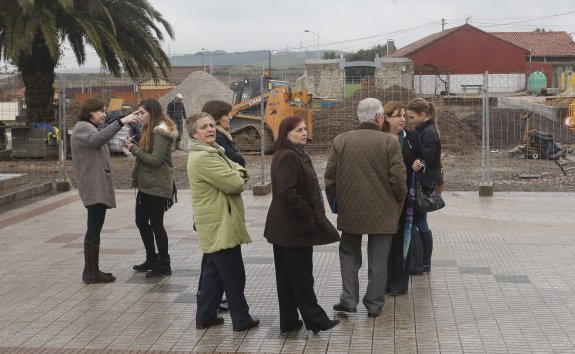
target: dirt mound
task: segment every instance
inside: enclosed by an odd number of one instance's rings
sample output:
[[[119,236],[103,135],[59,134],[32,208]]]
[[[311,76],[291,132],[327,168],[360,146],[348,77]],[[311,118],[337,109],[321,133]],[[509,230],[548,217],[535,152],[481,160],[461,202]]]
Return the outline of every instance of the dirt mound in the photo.
[[[478,150],[476,149],[481,146],[481,132],[478,138],[474,131],[467,125],[454,113],[447,110],[439,110],[437,118],[437,122],[440,133],[442,147],[442,151],[445,151],[461,153],[467,153]]]
[[[534,129],[551,134],[556,142],[572,144],[575,143],[575,133],[560,124],[554,122],[539,114],[518,109],[502,108],[493,108],[489,110],[490,138],[490,144],[495,145],[511,147],[521,143],[527,122],[521,116],[526,113],[530,115],[529,120],[531,125],[530,130]],[[471,130],[477,139],[481,140],[482,128],[482,112],[476,112],[464,117],[463,121]]]
[[[335,137],[344,132],[355,129],[358,123],[357,114],[357,106],[360,101],[366,98],[370,97],[379,99],[384,104],[392,100],[406,102],[416,97],[412,91],[397,85],[393,85],[384,89],[372,87],[363,88],[356,91],[349,97],[344,99],[340,102],[326,109],[314,112],[313,117],[313,138],[311,142],[308,146],[313,149],[329,146]]]

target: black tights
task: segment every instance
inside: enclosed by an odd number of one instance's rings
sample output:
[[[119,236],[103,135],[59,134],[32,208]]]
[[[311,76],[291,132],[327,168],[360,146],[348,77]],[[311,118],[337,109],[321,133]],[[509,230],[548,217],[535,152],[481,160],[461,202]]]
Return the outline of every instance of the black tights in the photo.
[[[150,195],[142,192],[138,192],[135,211],[136,219],[136,224],[140,232],[141,237],[145,247],[147,257],[150,258],[155,254],[154,237],[157,246],[159,258],[168,258],[168,237],[163,224],[164,213],[165,213],[166,198]]]
[[[87,229],[85,237],[85,240],[90,241],[100,241],[100,235],[105,219],[107,207],[106,205],[99,203],[95,204],[86,206],[88,212]]]

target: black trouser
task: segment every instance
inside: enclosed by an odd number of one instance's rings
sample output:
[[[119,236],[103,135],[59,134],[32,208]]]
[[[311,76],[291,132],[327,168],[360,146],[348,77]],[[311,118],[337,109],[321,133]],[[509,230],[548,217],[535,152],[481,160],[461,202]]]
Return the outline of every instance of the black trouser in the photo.
[[[174,123],[175,121],[178,132],[178,136],[177,136],[175,144],[176,144],[176,147],[180,147],[179,146],[183,133],[183,119],[181,118],[179,118],[174,120]]]
[[[232,319],[233,329],[238,329],[245,328],[252,319],[249,313],[249,308],[244,293],[246,277],[245,276],[245,270],[240,245],[233,248],[221,250],[213,253],[205,253],[206,260],[200,276],[201,290],[197,298],[197,302],[196,321],[205,323],[213,321],[217,316],[217,310],[224,291],[225,291],[229,308],[229,312]]]
[[[403,269],[403,261],[404,227],[400,228],[393,238],[388,259],[388,273],[386,289],[391,292],[401,293],[405,293],[408,291],[409,279],[411,271],[411,251],[415,240],[413,238],[418,236],[413,232],[415,226],[412,227],[412,237],[405,262],[405,269]]]
[[[100,235],[105,219],[107,207],[106,205],[99,203],[95,204],[86,206],[88,212],[87,229],[85,236],[85,240],[90,241],[100,241]]]
[[[159,258],[166,258],[169,256],[168,251],[168,237],[165,229],[163,223],[166,202],[166,198],[150,195],[142,192],[138,192],[137,196],[135,213],[136,219],[136,223],[146,250],[147,257],[151,259],[155,254],[154,238],[158,249]]]
[[[314,288],[313,265],[313,247],[293,248],[284,247],[273,245],[277,290],[280,313],[280,328],[288,328],[294,325],[298,319],[298,308],[307,329],[316,329],[323,328],[328,321],[330,321],[326,313],[318,303]]]

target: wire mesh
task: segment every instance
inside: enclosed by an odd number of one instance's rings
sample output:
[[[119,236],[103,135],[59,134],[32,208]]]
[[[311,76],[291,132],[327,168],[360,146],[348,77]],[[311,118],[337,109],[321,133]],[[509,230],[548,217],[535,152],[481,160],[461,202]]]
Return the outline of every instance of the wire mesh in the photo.
[[[333,85],[340,85],[332,92],[341,92],[337,97],[314,96],[311,105],[311,138],[306,148],[311,155],[320,176],[333,140],[339,134],[354,129],[357,125],[357,105],[363,98],[374,97],[385,103],[393,100],[405,103],[416,97],[423,97],[436,105],[438,126],[440,131],[444,156],[475,156],[480,153],[482,128],[482,75],[452,75],[444,73],[416,73],[411,84],[400,86],[380,77],[368,76],[346,76],[344,82],[334,81]],[[54,180],[58,174],[58,134],[67,134],[74,126],[80,105],[87,97],[98,96],[108,100],[114,98],[121,99],[125,107],[134,108],[141,99],[157,98],[166,102],[170,100],[165,98],[179,88],[180,81],[164,79],[134,81],[126,77],[115,78],[101,73],[59,74],[54,84],[57,92],[62,84],[66,99],[65,104],[66,133],[58,131],[59,95],[55,93],[52,103],[54,114],[40,122],[31,122],[26,119],[27,107],[21,78],[17,75],[5,75],[0,78],[0,131],[1,157],[0,173],[24,173],[31,180]],[[505,157],[515,151],[515,158],[533,157],[516,148],[526,144],[532,149],[543,148],[529,143],[529,131],[547,132],[558,143],[568,146],[575,143],[575,133],[562,124],[572,97],[559,95],[547,96],[526,93],[526,79],[524,74],[512,73],[508,74],[489,74],[489,125],[490,153]],[[242,68],[216,67],[211,77],[230,92],[234,82],[263,74],[266,65],[259,64]],[[271,70],[272,78],[288,83],[294,95],[301,87],[301,76],[305,74],[304,68],[284,68]],[[209,91],[213,86],[206,85],[204,93],[201,87],[196,87],[194,106],[186,109],[189,116],[211,97]],[[131,162],[120,154],[114,165]],[[271,156],[262,160],[267,171]],[[297,107],[301,102],[293,99],[288,104]],[[68,163],[68,174],[73,181],[73,174]],[[127,187],[125,182],[119,182],[116,187]],[[529,159],[525,158],[525,169],[529,169]],[[445,168],[459,168],[454,162]],[[182,178],[182,188],[186,188],[186,180]],[[497,170],[492,178],[497,179]]]

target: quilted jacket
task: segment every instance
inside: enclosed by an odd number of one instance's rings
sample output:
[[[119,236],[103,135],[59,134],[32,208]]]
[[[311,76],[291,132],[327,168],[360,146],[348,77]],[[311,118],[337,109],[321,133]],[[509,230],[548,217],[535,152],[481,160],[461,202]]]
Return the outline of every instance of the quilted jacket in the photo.
[[[358,234],[394,234],[403,205],[407,190],[406,185],[406,171],[398,140],[390,135],[379,130],[376,124],[361,123],[358,129],[341,134],[334,139],[324,174],[327,198],[331,205],[335,197],[338,211],[337,224],[337,229],[347,233]]]

